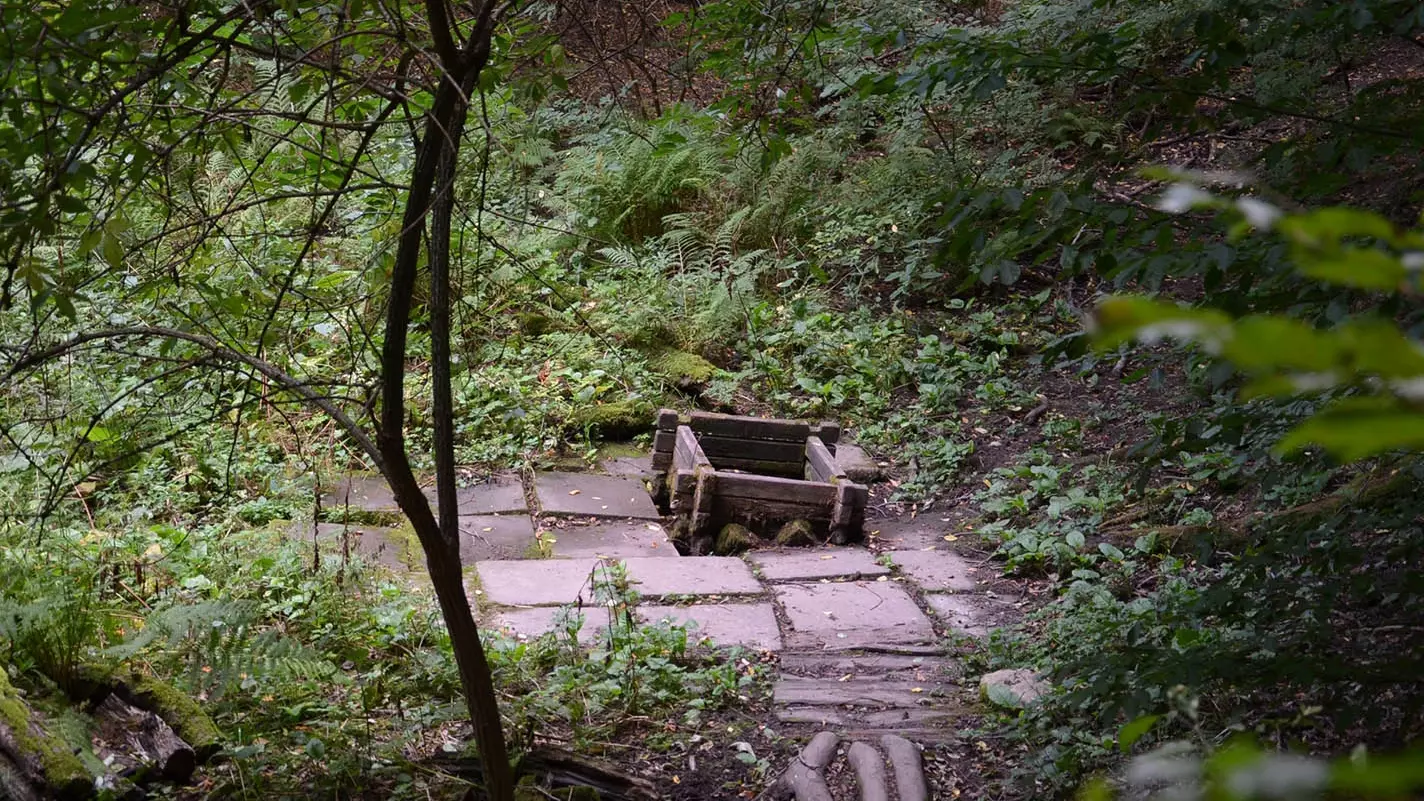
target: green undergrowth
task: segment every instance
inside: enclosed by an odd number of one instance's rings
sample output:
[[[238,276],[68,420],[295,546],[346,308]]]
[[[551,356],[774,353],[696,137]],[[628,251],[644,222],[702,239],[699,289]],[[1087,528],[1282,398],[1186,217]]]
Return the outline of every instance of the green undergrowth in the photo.
[[[417,763],[430,750],[412,746],[431,739],[457,751],[466,713],[449,647],[434,600],[404,578],[327,551],[315,565],[309,549],[272,530],[233,528],[217,539],[211,533],[107,548],[101,582],[76,591],[74,603],[58,608],[40,605],[76,580],[66,560],[24,551],[24,539],[10,532],[0,553],[6,577],[0,623],[7,635],[3,661],[15,682],[61,713],[70,703],[63,690],[101,666],[163,708],[182,734],[198,745],[221,744],[227,758],[206,768],[204,783],[211,791],[236,798],[328,787],[333,792],[435,793],[439,797],[459,795],[460,781],[423,771]],[[765,678],[756,664],[709,649],[694,630],[678,624],[638,622],[638,596],[617,567],[594,577],[595,606],[566,610],[551,634],[527,641],[486,630],[486,648],[505,708],[507,730],[525,747],[528,734],[557,735],[587,754],[639,727],[639,720],[663,720],[643,738],[646,749],[668,748],[714,725],[725,707],[761,697]],[[82,552],[93,545],[95,532],[60,530],[49,535]],[[607,624],[588,646],[579,643],[585,620]],[[209,731],[199,708],[214,720],[218,731]]]

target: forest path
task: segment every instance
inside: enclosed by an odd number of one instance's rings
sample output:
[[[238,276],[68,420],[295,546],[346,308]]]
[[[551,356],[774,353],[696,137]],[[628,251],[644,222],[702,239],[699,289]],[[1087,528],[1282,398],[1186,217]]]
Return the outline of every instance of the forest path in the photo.
[[[579,638],[591,643],[613,615],[594,591],[600,567],[619,562],[630,585],[643,597],[637,613],[643,621],[671,620],[691,625],[694,635],[718,645],[750,648],[778,666],[772,701],[776,722],[791,730],[833,729],[849,741],[894,734],[927,744],[955,738],[957,721],[974,710],[977,683],[947,651],[951,637],[977,637],[1018,615],[1013,600],[994,592],[995,571],[981,569],[956,550],[952,519],[894,517],[867,521],[867,545],[751,551],[742,557],[685,557],[675,550],[639,476],[650,471],[647,457],[624,457],[602,464],[603,473],[546,472],[489,476],[458,490],[466,585],[481,624],[517,637],[534,637],[566,625],[569,606],[585,617]],[[381,478],[343,478],[322,500],[326,518],[346,521],[296,527],[292,531],[327,553],[358,552],[419,583],[424,574],[418,545],[394,523],[401,517]]]

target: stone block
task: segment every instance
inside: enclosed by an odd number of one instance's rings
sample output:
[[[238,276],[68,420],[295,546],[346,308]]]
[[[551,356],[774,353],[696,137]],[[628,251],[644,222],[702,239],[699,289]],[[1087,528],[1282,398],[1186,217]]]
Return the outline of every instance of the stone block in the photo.
[[[759,594],[763,589],[745,562],[735,557],[693,557],[674,559],[642,557],[625,559],[628,576],[636,583],[635,587],[642,595],[652,597],[673,595],[685,596]]]
[[[935,637],[931,623],[903,588],[891,582],[857,582],[849,583],[782,584],[775,587],[777,598],[790,624],[786,637],[788,647],[833,650],[932,643]]]
[[[647,606],[640,609],[640,616],[649,621],[665,620],[685,624],[691,621],[697,625],[688,632],[697,639],[708,637],[715,646],[738,646],[769,651],[779,651],[782,646],[778,623],[773,606],[769,603],[746,604],[700,604],[688,606]]]
[[[951,551],[902,550],[889,552],[894,565],[905,575],[926,591],[952,591],[961,592],[974,590],[977,585],[974,576],[974,569],[966,559]]]
[[[545,472],[535,476],[535,489],[541,512],[545,514],[563,516],[584,516],[610,518],[629,518],[655,520],[661,517],[641,481],[624,477],[577,473]]]
[[[841,578],[872,577],[889,574],[890,570],[876,561],[874,555],[864,548],[848,547],[830,547],[781,552],[763,551],[753,553],[748,556],[766,580],[775,581],[815,580],[825,578]]]

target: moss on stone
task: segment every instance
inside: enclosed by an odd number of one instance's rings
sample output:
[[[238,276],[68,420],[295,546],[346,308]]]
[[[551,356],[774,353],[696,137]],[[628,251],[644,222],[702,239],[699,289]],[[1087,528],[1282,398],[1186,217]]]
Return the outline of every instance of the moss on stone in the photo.
[[[595,428],[602,437],[613,439],[625,439],[649,430],[653,423],[653,409],[651,404],[642,399],[629,399],[620,401],[576,408],[569,417],[569,425],[576,430]]]
[[[548,315],[535,311],[525,311],[516,313],[516,320],[520,331],[528,337],[539,337],[551,330],[554,326],[554,322]]]
[[[135,672],[128,679],[128,686],[133,696],[130,702],[159,716],[181,737],[192,746],[200,761],[205,761],[222,749],[223,741],[222,732],[191,696],[175,687],[155,678]]]
[[[732,555],[739,554],[753,547],[756,543],[756,537],[750,530],[742,525],[733,523],[724,526],[720,531],[713,546],[713,552],[718,555]]]
[[[388,531],[386,535],[389,542],[397,548],[397,556],[403,565],[414,571],[424,571],[426,567],[423,548],[412,524],[402,516],[398,525]]]
[[[681,386],[707,384],[715,375],[719,369],[706,359],[690,352],[678,350],[666,350],[650,355],[648,361],[650,371]]]
[[[42,774],[46,784],[61,798],[82,797],[92,786],[93,778],[80,759],[66,744],[62,738],[49,731],[32,713],[30,708],[10,682],[4,668],[0,665],[0,725],[14,742],[23,759],[32,760]]]
[[[775,539],[776,545],[788,547],[806,547],[815,545],[817,541],[813,525],[805,519],[797,519],[785,523],[778,531]]]

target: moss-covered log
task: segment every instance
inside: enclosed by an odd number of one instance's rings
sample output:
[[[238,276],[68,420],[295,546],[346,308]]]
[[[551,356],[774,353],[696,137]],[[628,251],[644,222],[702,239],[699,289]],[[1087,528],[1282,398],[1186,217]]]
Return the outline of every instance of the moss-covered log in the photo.
[[[223,736],[217,726],[192,697],[177,688],[151,677],[135,673],[118,683],[113,692],[123,701],[157,715],[191,746],[199,762],[205,762],[223,748]]]
[[[0,666],[0,748],[27,782],[43,790],[40,794],[66,799],[84,798],[92,791],[94,778],[64,740],[51,731],[11,684],[4,669]]]

